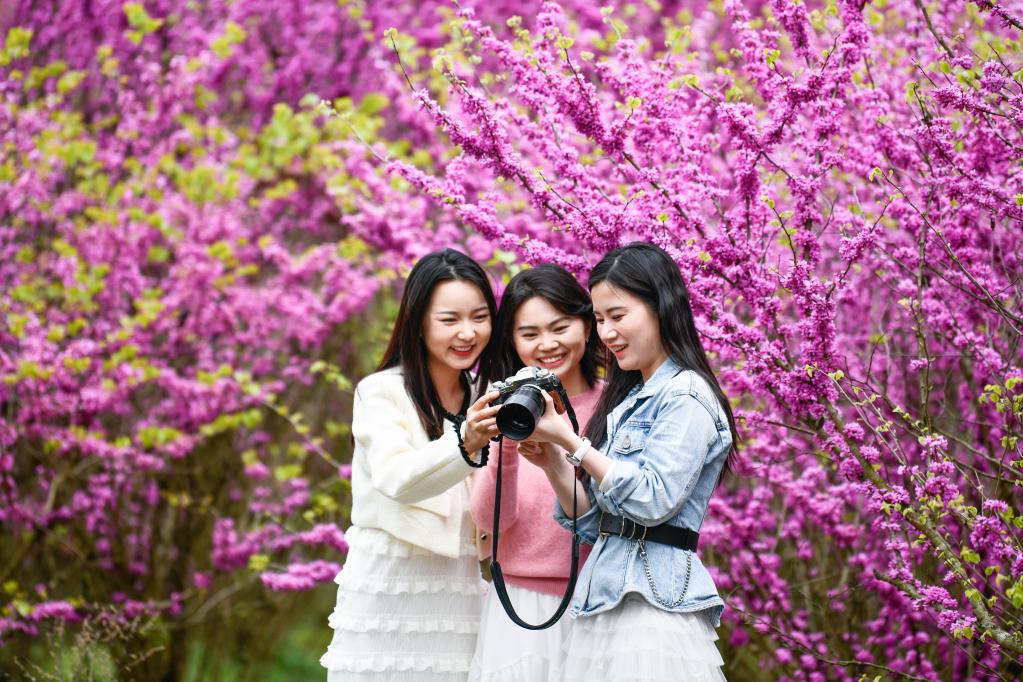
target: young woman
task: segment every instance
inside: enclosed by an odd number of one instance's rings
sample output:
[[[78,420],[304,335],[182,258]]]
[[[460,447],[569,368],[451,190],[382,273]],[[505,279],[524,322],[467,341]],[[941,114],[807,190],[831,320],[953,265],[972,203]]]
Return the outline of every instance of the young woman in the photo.
[[[329,670],[328,680],[432,681],[465,679],[475,646],[482,589],[468,509],[470,467],[464,457],[475,458],[496,432],[495,408],[487,405],[497,394],[475,398],[469,372],[490,339],[496,302],[484,271],[468,257],[450,249],[426,255],[413,268],[406,283],[396,324],[379,371],[362,380],[356,387],[353,418],[352,527],[346,532],[350,548],[343,570],[335,580],[339,584],[337,605],[329,620],[335,636],[320,663]]]
[[[579,522],[580,534],[595,545],[577,584],[571,613],[576,619],[569,633],[559,680],[722,680],[722,659],[714,644],[723,602],[696,552],[698,533],[713,491],[737,439],[731,408],[711,369],[696,330],[686,290],[677,267],[664,251],[651,244],[635,243],[608,253],[593,270],[589,280],[599,336],[616,360],[609,367],[607,384],[583,438],[547,412],[538,423],[533,439],[548,443],[536,454],[522,453],[544,470],[560,502],[554,514],[566,528],[579,466],[588,482],[580,493],[583,514]]]
[[[584,429],[603,386],[596,376],[603,352],[594,330],[595,323],[588,293],[569,272],[555,265],[542,265],[517,273],[505,290],[495,326],[495,337],[483,369],[490,381],[507,378],[525,365],[547,368],[559,377],[573,405],[580,427]],[[500,561],[511,601],[520,617],[531,623],[542,623],[555,612],[567,588],[573,538],[552,519],[554,495],[542,471],[531,466],[520,469],[517,443],[504,439],[502,474]],[[564,618],[547,630],[534,631],[523,629],[510,620],[492,589],[485,600],[480,632],[469,680],[493,681],[504,680],[554,681],[553,669],[558,663],[569,620]],[[480,560],[490,558],[497,466],[492,466],[475,473],[470,508],[479,533]],[[518,447],[538,449],[540,444],[523,441]],[[585,560],[589,547],[581,548],[580,561]]]

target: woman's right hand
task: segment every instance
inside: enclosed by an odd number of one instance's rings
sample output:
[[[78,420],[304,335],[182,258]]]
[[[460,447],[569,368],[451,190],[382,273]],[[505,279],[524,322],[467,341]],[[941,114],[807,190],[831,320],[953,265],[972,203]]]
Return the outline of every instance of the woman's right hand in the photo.
[[[489,404],[501,394],[496,391],[492,391],[478,398],[468,409],[466,413],[465,430],[463,441],[463,446],[467,452],[473,453],[481,449],[488,444],[490,440],[498,435],[498,429],[496,423],[496,415],[501,406],[493,406]]]

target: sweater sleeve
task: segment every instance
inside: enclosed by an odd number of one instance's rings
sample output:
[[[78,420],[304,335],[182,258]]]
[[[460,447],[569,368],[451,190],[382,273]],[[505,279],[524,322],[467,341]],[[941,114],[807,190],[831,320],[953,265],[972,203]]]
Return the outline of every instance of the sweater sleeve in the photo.
[[[497,444],[491,443],[490,465],[480,470],[474,476],[470,505],[471,515],[477,527],[484,530],[492,529],[494,524],[494,508],[497,478],[497,463],[498,457]],[[503,531],[514,525],[518,518],[519,507],[518,498],[518,486],[519,458],[517,444],[502,440],[503,445],[502,462],[502,492],[500,520],[501,524],[499,530]]]
[[[355,393],[353,412],[352,433],[357,445],[363,450],[374,488],[387,497],[403,504],[414,504],[443,493],[470,474],[473,470],[462,459],[453,427],[447,422],[442,436],[418,448],[414,444],[413,432],[418,425],[410,423],[399,402],[409,400],[403,389],[391,385],[380,377],[372,377],[360,383]]]

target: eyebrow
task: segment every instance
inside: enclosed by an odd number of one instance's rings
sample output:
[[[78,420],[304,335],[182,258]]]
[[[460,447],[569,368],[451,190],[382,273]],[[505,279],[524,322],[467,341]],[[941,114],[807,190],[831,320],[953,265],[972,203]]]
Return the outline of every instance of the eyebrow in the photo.
[[[552,327],[566,320],[570,319],[570,315],[562,315],[551,322],[546,326]],[[535,330],[541,328],[537,325],[521,325],[516,328],[516,331]]]
[[[450,310],[440,310],[433,313],[435,315],[458,315],[460,311]],[[480,312],[489,312],[489,307],[486,305],[481,305],[471,311],[470,310],[470,314],[476,314]]]
[[[627,306],[614,306],[601,313],[598,311],[593,311],[597,314],[610,314],[616,311],[627,311]]]

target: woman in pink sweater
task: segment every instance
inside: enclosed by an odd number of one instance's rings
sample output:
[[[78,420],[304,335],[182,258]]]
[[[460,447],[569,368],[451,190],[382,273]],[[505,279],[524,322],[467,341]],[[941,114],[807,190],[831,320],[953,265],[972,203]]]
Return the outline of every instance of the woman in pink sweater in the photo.
[[[555,265],[542,265],[519,272],[508,284],[496,319],[490,349],[480,368],[488,382],[506,378],[525,365],[547,368],[558,376],[568,394],[580,426],[584,430],[603,387],[597,376],[601,354],[589,294],[570,273]],[[535,624],[546,620],[555,612],[567,587],[573,537],[553,519],[555,496],[541,468],[521,465],[516,442],[504,439],[503,453],[500,560],[511,601],[520,617]],[[469,676],[471,681],[553,680],[552,671],[560,660],[562,644],[572,620],[564,618],[547,630],[530,631],[511,622],[493,590],[486,597],[477,645]],[[497,451],[491,454],[491,465],[474,475],[470,510],[479,532],[480,559],[490,558],[497,468]],[[580,546],[580,567],[591,546]]]

